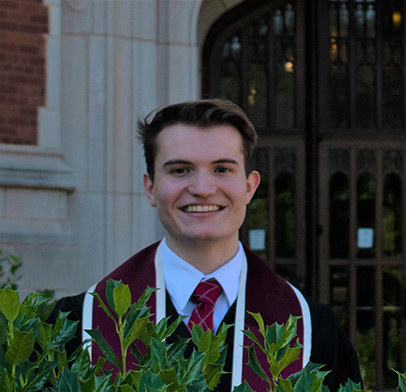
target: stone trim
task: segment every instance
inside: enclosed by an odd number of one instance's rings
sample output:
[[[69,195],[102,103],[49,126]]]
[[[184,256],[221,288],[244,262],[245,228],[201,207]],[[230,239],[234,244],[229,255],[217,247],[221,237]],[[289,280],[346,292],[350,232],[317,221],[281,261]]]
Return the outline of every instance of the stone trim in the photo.
[[[76,188],[73,172],[71,168],[63,162],[63,155],[64,154],[32,146],[17,146],[0,144],[0,187],[34,188],[60,190],[67,192],[73,192]]]

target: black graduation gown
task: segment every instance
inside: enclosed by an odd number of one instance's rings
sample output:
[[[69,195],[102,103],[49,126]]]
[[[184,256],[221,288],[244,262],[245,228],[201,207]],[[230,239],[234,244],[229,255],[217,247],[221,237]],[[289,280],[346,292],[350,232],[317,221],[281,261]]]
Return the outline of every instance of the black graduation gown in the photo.
[[[310,311],[312,326],[312,346],[310,360],[315,363],[325,364],[325,370],[332,370],[326,378],[325,382],[331,391],[336,391],[340,385],[346,382],[349,378],[356,382],[361,382],[360,372],[357,355],[351,343],[337,322],[330,307],[306,297]],[[79,322],[76,338],[67,345],[68,355],[81,343],[82,325],[82,313],[84,297],[84,293],[76,296],[63,298],[57,302],[56,306],[49,318],[48,322],[54,322],[59,311],[71,311],[69,318]],[[284,285],[285,281],[280,278],[255,255],[246,249],[248,265],[251,270],[263,270],[255,276],[248,274],[247,281],[247,290],[251,287],[262,290],[268,285],[267,280],[272,279],[276,285]],[[231,371],[233,348],[233,328],[230,328],[227,338],[228,352],[225,370]],[[142,260],[147,260],[155,254],[156,244],[132,257],[130,263],[138,262],[140,253]],[[231,383],[231,375],[224,375],[216,391],[230,391]],[[223,321],[229,324],[234,324],[236,307],[234,303]],[[271,297],[263,296],[258,294],[259,309],[252,309],[257,303],[248,304],[247,310],[257,311],[263,309],[263,299],[268,298],[268,304]],[[190,333],[182,322],[173,336],[190,337]],[[176,317],[176,311],[168,294],[166,314]],[[129,272],[125,270],[118,271],[120,268],[111,274],[115,279],[121,274],[126,278]],[[250,286],[248,278],[255,279]],[[278,297],[271,301],[278,304]],[[150,269],[145,263],[145,270]],[[269,271],[264,274],[264,267]],[[258,386],[256,391],[261,392]],[[272,275],[267,275],[270,270]]]

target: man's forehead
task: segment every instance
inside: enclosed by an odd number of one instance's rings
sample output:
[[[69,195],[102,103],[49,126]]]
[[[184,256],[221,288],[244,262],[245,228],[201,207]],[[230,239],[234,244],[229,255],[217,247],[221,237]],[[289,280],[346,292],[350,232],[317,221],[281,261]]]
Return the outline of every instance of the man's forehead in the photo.
[[[161,155],[169,156],[172,153],[180,155],[172,159],[182,159],[183,156],[189,156],[193,158],[193,154],[205,152],[209,155],[210,151],[214,154],[213,159],[221,159],[231,154],[236,152],[236,145],[239,151],[244,155],[244,146],[242,137],[239,131],[234,127],[227,124],[223,125],[217,125],[209,127],[199,127],[191,125],[175,124],[170,126],[163,128],[157,137],[156,144],[156,156]],[[200,147],[206,146],[205,150]]]
[[[172,125],[165,127],[161,130],[157,136],[157,144],[159,145],[162,139],[166,139],[170,140],[176,133],[181,133],[182,137],[187,138],[192,138],[200,136],[200,135],[209,134],[212,136],[220,135],[225,132],[227,132],[229,137],[233,137],[232,134],[234,134],[242,143],[243,139],[238,129],[231,125],[227,124],[222,124],[205,127],[180,123],[177,123]]]

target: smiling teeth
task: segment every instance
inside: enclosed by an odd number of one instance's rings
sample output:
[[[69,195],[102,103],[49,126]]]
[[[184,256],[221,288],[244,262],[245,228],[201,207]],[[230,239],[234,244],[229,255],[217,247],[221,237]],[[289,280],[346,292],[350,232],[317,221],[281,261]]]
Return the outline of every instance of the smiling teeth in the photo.
[[[220,210],[220,207],[216,205],[191,205],[184,208],[185,212],[209,212],[216,211]]]

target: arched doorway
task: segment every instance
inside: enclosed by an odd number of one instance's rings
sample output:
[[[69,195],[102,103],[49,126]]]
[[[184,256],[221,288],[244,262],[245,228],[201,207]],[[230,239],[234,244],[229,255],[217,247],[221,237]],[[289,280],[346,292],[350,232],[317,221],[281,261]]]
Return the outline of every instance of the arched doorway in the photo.
[[[405,370],[406,270],[405,249],[406,229],[406,55],[405,2],[398,0],[355,0],[269,1],[251,0],[243,3],[227,13],[215,23],[207,35],[203,56],[203,96],[225,97],[239,104],[254,123],[260,136],[257,164],[264,180],[250,208],[242,234],[243,240],[254,249],[276,270],[306,292],[332,305],[338,317],[358,349],[366,385],[377,390],[393,387],[397,379],[391,368]]]

